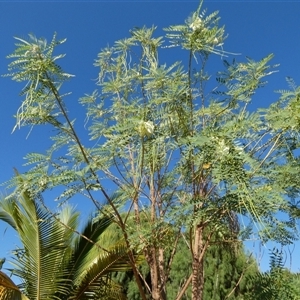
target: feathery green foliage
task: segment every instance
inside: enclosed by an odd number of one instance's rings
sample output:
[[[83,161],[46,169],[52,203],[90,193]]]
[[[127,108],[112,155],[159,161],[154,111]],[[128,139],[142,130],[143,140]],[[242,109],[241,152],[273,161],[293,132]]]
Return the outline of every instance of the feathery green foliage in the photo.
[[[247,299],[255,299],[274,300],[278,299],[295,300],[300,299],[300,295],[297,292],[297,286],[293,281],[299,276],[297,274],[293,274],[284,267],[283,257],[283,253],[277,249],[273,249],[271,253],[270,260],[270,272],[260,273],[256,274],[253,278],[254,285],[252,290],[246,298]]]
[[[190,249],[192,260],[192,273],[188,282],[192,282],[192,299],[201,300],[204,284],[203,264],[205,255],[213,235],[222,243],[226,238],[229,226],[233,243],[239,243],[236,224],[237,216],[250,220],[263,242],[271,239],[284,244],[292,243],[297,237],[295,219],[299,210],[296,200],[299,194],[299,182],[298,178],[299,160],[293,153],[299,148],[299,89],[292,80],[288,79],[290,91],[281,91],[280,99],[267,108],[258,110],[252,106],[257,90],[266,84],[266,77],[276,71],[277,66],[269,65],[272,53],[258,61],[247,58],[245,62],[224,60],[224,65],[217,74],[210,74],[210,56],[217,55],[222,58],[231,54],[223,50],[223,44],[226,37],[224,27],[219,27],[217,12],[207,15],[200,2],[198,10],[183,24],[167,27],[165,36],[155,37],[155,27],[136,28],[130,32],[131,36],[115,42],[113,46],[101,50],[94,64],[99,68],[98,90],[79,99],[86,111],[89,134],[94,144],[84,146],[68,115],[63,95],[59,92],[62,84],[71,77],[57,65],[56,60],[64,55],[53,56],[54,49],[64,41],[57,41],[55,35],[48,45],[45,40],[30,36],[29,42],[20,38],[9,65],[10,75],[13,80],[27,82],[22,91],[24,99],[16,116],[17,120],[16,127],[28,125],[33,126],[47,123],[56,129],[52,147],[43,154],[31,153],[27,157],[31,169],[23,175],[24,180],[17,189],[35,194],[62,186],[65,190],[56,197],[60,200],[67,200],[78,193],[84,194],[103,214],[108,211],[98,200],[98,193],[102,195],[121,230],[128,250],[128,257],[143,300],[150,292],[152,299],[166,299],[168,276],[172,266],[172,258],[167,260],[168,254],[175,255],[179,237],[182,233],[189,233]],[[145,291],[138,271],[133,248],[143,253],[150,269],[151,287]],[[165,61],[161,55],[164,50],[174,62]],[[134,216],[134,232],[129,221],[132,211]],[[108,195],[112,188],[115,194]],[[10,184],[15,185],[15,178]],[[181,292],[181,296],[188,285]]]

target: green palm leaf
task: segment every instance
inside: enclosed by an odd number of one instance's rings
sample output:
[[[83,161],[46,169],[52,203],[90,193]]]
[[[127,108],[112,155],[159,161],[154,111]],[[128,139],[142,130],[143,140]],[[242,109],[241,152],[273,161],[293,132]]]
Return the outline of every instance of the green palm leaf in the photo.
[[[130,267],[127,254],[128,250],[122,241],[116,241],[116,233],[114,229],[109,227],[112,223],[112,219],[106,217],[94,219],[90,218],[80,235],[76,230],[78,223],[78,214],[70,206],[66,206],[54,215],[44,204],[40,196],[33,195],[27,190],[22,190],[24,183],[21,176],[17,175],[20,185],[16,192],[0,201],[0,219],[13,227],[18,233],[22,246],[14,251],[15,256],[13,264],[14,265],[13,274],[21,278],[24,282],[22,286],[25,295],[32,299],[50,298],[55,299],[122,299],[122,288],[111,280],[111,273],[117,271],[128,271]],[[14,296],[19,290],[9,289],[9,295]]]
[[[71,236],[71,230],[59,223],[47,209],[27,191],[24,191],[19,194],[14,193],[12,196],[4,199],[0,202],[0,218],[12,226],[17,232],[23,247],[15,250],[14,268],[13,273],[17,276],[21,277],[25,282],[24,292],[29,298],[36,299],[50,297],[59,291],[65,291],[64,277],[63,274],[65,257],[69,249],[69,244]],[[58,216],[63,216],[66,223],[75,224],[77,216],[65,211],[61,212]],[[22,178],[18,175],[21,183]]]
[[[114,283],[110,279],[110,274],[115,271],[126,271],[130,269],[130,265],[128,261],[127,249],[123,242],[120,242],[108,245],[104,242],[108,240],[112,241],[113,239],[107,236],[116,234],[108,227],[113,223],[111,219],[106,217],[98,219],[95,223],[92,219],[86,224],[81,236],[79,236],[76,242],[72,261],[70,261],[72,278],[73,286],[71,299],[86,299],[97,298],[106,299],[107,296],[110,295],[108,299],[119,299],[121,297],[121,287]],[[90,240],[89,242],[86,238]]]

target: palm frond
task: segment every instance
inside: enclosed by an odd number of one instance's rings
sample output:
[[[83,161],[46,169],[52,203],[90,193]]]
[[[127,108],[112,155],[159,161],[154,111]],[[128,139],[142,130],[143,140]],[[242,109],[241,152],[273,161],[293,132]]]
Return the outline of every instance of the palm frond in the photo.
[[[35,195],[31,195],[26,189],[1,200],[1,219],[14,227],[18,234],[23,248],[14,250],[15,258],[13,263],[14,267],[13,274],[20,277],[26,282],[24,292],[29,298],[35,299],[39,299],[53,295],[59,291],[64,292],[66,284],[64,280],[65,260],[65,256],[70,255],[68,251],[73,232],[69,228],[76,225],[76,215],[66,208],[58,214],[58,218],[60,217],[69,226],[64,226],[54,218],[53,214],[49,211],[40,203],[41,199],[37,199]],[[18,174],[21,186],[23,178]]]
[[[110,273],[117,271],[128,271],[131,267],[128,258],[128,249],[122,241],[116,241],[116,233],[109,227],[112,223],[112,219],[105,217],[94,220],[90,219],[83,230],[82,236],[78,237],[74,251],[73,261],[70,262],[73,271],[69,272],[74,276],[72,279],[73,284],[72,299],[87,299],[101,295],[100,299],[107,299],[102,295],[114,295],[113,298],[106,298],[109,299],[119,299],[122,297],[121,288],[116,284],[110,280]],[[84,236],[94,243],[90,243]]]
[[[9,277],[4,273],[0,271],[0,300],[29,300],[24,294],[23,295],[19,289]]]

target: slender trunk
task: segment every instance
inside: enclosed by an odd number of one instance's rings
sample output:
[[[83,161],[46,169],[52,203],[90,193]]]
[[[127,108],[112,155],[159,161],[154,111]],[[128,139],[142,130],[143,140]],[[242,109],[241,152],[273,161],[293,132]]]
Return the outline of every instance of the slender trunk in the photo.
[[[159,249],[158,258],[159,267],[160,285],[160,291],[162,299],[167,299],[166,294],[166,275],[165,268],[164,253],[164,249],[162,248]]]
[[[154,247],[150,247],[150,248],[145,251],[147,251],[146,258],[150,269],[151,285],[151,293],[152,299],[156,300],[160,300],[159,280],[159,275],[157,262],[156,255],[155,251],[156,252]]]
[[[165,274],[164,255],[163,249],[161,249],[155,242],[145,250],[146,254],[146,259],[150,268],[151,286],[151,294],[153,300],[166,300]],[[157,195],[154,182],[154,170],[151,166],[151,172],[152,174],[149,181],[150,196],[151,202],[151,225],[155,224],[158,220],[157,215],[157,208],[159,208],[159,202],[157,198]]]
[[[166,290],[164,266],[163,254],[163,250],[162,249],[158,249],[152,246],[148,248],[145,252],[146,259],[150,269],[151,285],[151,296],[153,300],[166,300]]]
[[[143,289],[143,288],[138,271],[137,266],[135,262],[134,256],[131,251],[130,253],[129,251],[129,257],[131,264],[134,276],[139,290],[141,296],[143,300],[147,300],[146,295]]]
[[[193,253],[192,272],[192,300],[201,300],[203,299],[204,277],[204,262],[202,253],[203,253],[204,248],[203,237],[203,227],[199,226],[196,226],[195,231],[195,236]]]

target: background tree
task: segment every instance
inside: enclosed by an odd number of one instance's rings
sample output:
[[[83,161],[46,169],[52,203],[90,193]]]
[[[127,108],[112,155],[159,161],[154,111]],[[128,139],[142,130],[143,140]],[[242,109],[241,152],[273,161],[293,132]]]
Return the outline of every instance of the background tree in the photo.
[[[259,273],[256,261],[244,252],[242,245],[233,245],[224,242],[224,243],[213,244],[209,247],[205,256],[204,265],[204,300],[216,299],[225,299],[238,300],[243,299],[250,294],[255,293],[254,282]],[[178,295],[190,276],[191,270],[191,263],[192,259],[190,251],[184,239],[179,239],[177,251],[173,259],[172,268],[170,272],[167,287],[167,294],[169,299],[175,299]],[[138,289],[134,281],[132,271],[117,273],[115,276],[116,280],[122,285],[127,294],[127,298],[137,300],[141,299]],[[140,271],[146,279],[148,285],[151,285],[151,281],[149,281],[149,268],[144,261],[140,267]],[[182,297],[183,300],[191,299],[191,288],[188,288]]]
[[[32,167],[24,176],[24,184],[18,187],[19,191],[27,190],[34,194],[60,186],[64,188],[63,192],[58,188],[59,200],[67,200],[78,193],[85,195],[104,214],[113,214],[122,232],[128,251],[128,255],[142,299],[146,299],[149,293],[152,299],[166,299],[168,280],[181,233],[188,234],[189,248],[192,260],[190,276],[178,296],[179,300],[192,282],[192,300],[203,300],[205,255],[210,244],[227,240],[229,223],[232,229],[231,244],[240,243],[234,229],[237,218],[244,216],[257,225],[259,235],[263,241],[270,239],[286,244],[293,242],[295,228],[294,211],[298,209],[292,201],[299,192],[297,178],[287,179],[299,171],[299,161],[292,152],[299,147],[298,99],[300,89],[289,79],[291,91],[282,91],[280,99],[265,110],[256,110],[251,104],[257,89],[265,86],[264,78],[275,71],[268,63],[274,55],[270,55],[257,62],[249,59],[241,63],[224,61],[225,70],[215,74],[216,81],[211,81],[209,64],[213,55],[231,55],[223,50],[224,27],[219,27],[217,12],[206,16],[206,12],[201,10],[202,1],[199,7],[184,24],[168,27],[164,37],[154,37],[155,28],[137,28],[131,31],[131,37],[116,42],[113,47],[104,49],[100,52],[95,64],[99,69],[98,91],[79,100],[86,108],[90,136],[94,143],[83,145],[67,112],[64,97],[60,92],[62,84],[72,77],[60,68],[56,62],[63,55],[53,56],[54,48],[64,41],[57,41],[55,35],[50,43],[32,36],[29,41],[18,38],[19,43],[14,53],[8,57],[15,59],[9,64],[10,76],[17,81],[27,81],[22,93],[24,100],[16,115],[17,121],[16,127],[49,124],[56,129],[52,147],[43,154],[29,154],[27,158]],[[147,287],[145,278],[140,274],[134,253],[134,249],[144,255],[150,271],[151,285]],[[181,59],[168,66],[165,62],[164,53],[170,57],[177,57]],[[99,200],[98,191],[109,205],[109,211]],[[133,211],[134,225],[128,222]],[[288,217],[280,220],[279,211]]]
[[[283,257],[283,253],[277,249],[273,249],[270,259],[270,271],[262,273],[257,273],[253,278],[253,283],[254,283],[252,291],[251,290],[245,299],[258,299],[271,300],[280,299],[295,300],[300,299],[299,292],[296,282],[299,282],[299,274],[292,274],[288,269],[284,268]]]

